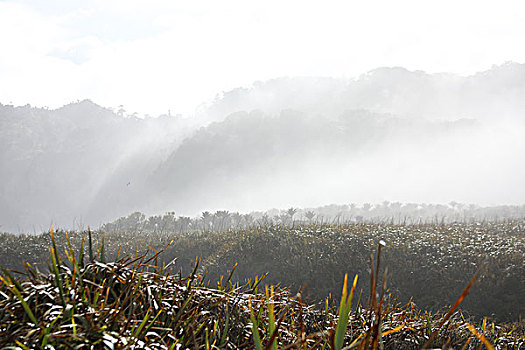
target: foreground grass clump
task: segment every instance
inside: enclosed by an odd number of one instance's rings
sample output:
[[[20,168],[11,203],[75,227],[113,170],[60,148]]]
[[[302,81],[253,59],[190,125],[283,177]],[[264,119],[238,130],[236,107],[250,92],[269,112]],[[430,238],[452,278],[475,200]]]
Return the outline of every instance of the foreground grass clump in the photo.
[[[303,304],[300,294],[292,294],[286,290],[262,286],[262,278],[255,278],[242,285],[232,282],[233,269],[227,277],[219,280],[215,289],[209,288],[203,276],[198,275],[198,263],[187,276],[171,271],[174,263],[159,264],[162,251],[132,258],[122,258],[115,262],[106,262],[105,241],[93,242],[90,234],[86,248],[83,240],[78,251],[74,249],[66,235],[67,247],[64,260],[58,252],[54,236],[51,232],[48,273],[42,273],[36,266],[26,265],[25,278],[21,280],[15,277],[12,272],[4,270],[0,290],[0,347],[17,349],[38,348],[82,348],[219,349],[260,349],[305,348],[348,349],[353,348],[418,349],[422,347],[445,347],[475,349],[483,345],[487,348],[499,347],[519,349],[525,345],[525,332],[516,325],[510,329],[484,321],[478,325],[470,324],[456,308],[469,291],[474,279],[467,286],[454,306],[447,314],[420,312],[411,303],[401,307],[391,300],[386,287],[386,275],[379,281],[381,245],[375,263],[370,255],[370,294],[354,297],[358,279],[357,275],[350,286],[345,278],[339,306],[327,299],[323,306]]]
[[[167,264],[176,258],[176,270],[182,269],[184,275],[191,274],[196,257],[203,258],[198,270],[214,288],[221,275],[237,263],[237,269],[231,280],[243,284],[246,279],[268,273],[264,283],[284,286],[295,292],[306,286],[302,293],[303,301],[321,302],[329,295],[339,295],[345,274],[350,272],[365,276],[369,274],[369,255],[380,239],[386,242],[382,255],[383,266],[389,269],[389,289],[399,302],[405,304],[413,300],[421,309],[438,312],[453,302],[462,291],[467,280],[483,267],[468,297],[462,304],[464,312],[481,322],[485,316],[498,322],[517,322],[525,316],[525,220],[507,220],[496,222],[406,225],[367,223],[331,225],[326,224],[292,225],[261,225],[246,229],[222,231],[171,232],[135,231],[93,232],[93,242],[105,240],[106,261],[116,261],[122,256],[136,256],[145,254],[151,249],[157,251],[174,241],[158,258],[159,265]],[[23,261],[34,263],[48,261],[47,247],[51,238],[49,232],[38,236],[26,235],[0,234],[0,266],[16,270],[24,270]],[[63,249],[69,247],[64,232],[56,232],[55,239],[60,258],[67,259]],[[88,232],[69,232],[72,246],[79,247]],[[359,278],[357,290],[370,290],[369,278]]]
[[[350,272],[366,277],[369,271],[368,256],[379,240],[384,240],[383,260],[390,272],[389,289],[402,304],[412,300],[422,309],[438,312],[446,305],[450,305],[461,292],[467,279],[483,268],[469,296],[462,304],[463,310],[480,321],[486,316],[499,322],[515,322],[525,317],[525,220],[510,220],[502,222],[401,225],[364,223],[360,224],[283,226],[265,225],[245,229],[224,231],[200,231],[188,233],[165,233],[145,231],[93,233],[95,244],[105,236],[105,255],[108,261],[115,261],[120,256],[135,256],[145,254],[150,248],[157,252],[173,240],[172,244],[158,257],[160,265],[177,259],[176,265],[185,275],[191,273],[196,257],[203,258],[199,270],[213,286],[225,271],[238,264],[233,280],[242,284],[246,279],[267,273],[266,284],[279,284],[295,292],[306,285],[302,300],[322,301],[329,295],[339,295],[345,273]],[[16,270],[24,270],[23,261],[33,263],[46,261],[50,232],[37,236],[0,234],[0,266]],[[66,259],[63,249],[68,247],[64,232],[56,232],[55,238],[60,258]],[[69,237],[73,246],[79,247],[87,232],[70,232]],[[368,278],[360,278],[357,289],[370,290]]]

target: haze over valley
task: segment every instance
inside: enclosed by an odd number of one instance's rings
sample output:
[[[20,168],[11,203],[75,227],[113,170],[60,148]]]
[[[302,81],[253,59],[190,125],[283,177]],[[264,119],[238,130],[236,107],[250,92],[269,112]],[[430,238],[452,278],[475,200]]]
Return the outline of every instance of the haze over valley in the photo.
[[[220,93],[214,101],[201,105],[193,115],[162,115],[158,117],[139,117],[123,108],[112,110],[89,100],[74,102],[58,109],[11,105],[4,102],[0,107],[0,231],[21,232],[42,232],[52,224],[73,228],[96,226],[136,211],[157,215],[171,210],[177,214],[194,216],[203,211],[225,209],[244,212],[274,208],[315,207],[331,204],[380,203],[386,200],[407,203],[474,203],[482,206],[523,204],[525,169],[525,65],[509,62],[472,75],[432,74],[400,68],[379,68],[354,78],[290,77],[254,82],[251,86]]]

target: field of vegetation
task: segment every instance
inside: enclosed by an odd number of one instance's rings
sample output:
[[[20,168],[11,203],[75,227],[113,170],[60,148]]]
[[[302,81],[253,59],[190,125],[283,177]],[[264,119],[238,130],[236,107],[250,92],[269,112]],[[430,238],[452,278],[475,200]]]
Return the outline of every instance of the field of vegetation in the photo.
[[[521,320],[525,312],[525,220],[507,220],[495,222],[403,224],[379,223],[312,224],[296,223],[284,225],[254,223],[252,227],[214,231],[205,229],[188,232],[161,230],[113,230],[106,232],[55,232],[37,236],[0,234],[0,266],[4,266],[0,300],[0,347],[31,348],[52,345],[56,348],[86,347],[175,349],[182,348],[325,348],[329,349],[381,347],[394,349],[403,348],[525,348],[525,324]]]

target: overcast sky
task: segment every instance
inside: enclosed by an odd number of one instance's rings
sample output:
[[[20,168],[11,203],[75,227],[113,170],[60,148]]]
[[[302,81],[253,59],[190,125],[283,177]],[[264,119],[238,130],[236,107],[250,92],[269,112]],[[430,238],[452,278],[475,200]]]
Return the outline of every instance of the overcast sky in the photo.
[[[240,86],[249,86],[252,82],[283,76],[317,76],[354,77],[380,66],[402,66],[412,70],[423,70],[431,73],[446,72],[468,75],[506,61],[525,63],[525,1],[426,1],[422,0],[374,1],[251,1],[95,0],[91,1],[47,0],[0,1],[0,102],[4,104],[47,106],[54,108],[76,100],[88,98],[106,107],[124,106],[127,111],[155,115],[168,112],[190,115],[200,103],[213,99],[216,94]]]

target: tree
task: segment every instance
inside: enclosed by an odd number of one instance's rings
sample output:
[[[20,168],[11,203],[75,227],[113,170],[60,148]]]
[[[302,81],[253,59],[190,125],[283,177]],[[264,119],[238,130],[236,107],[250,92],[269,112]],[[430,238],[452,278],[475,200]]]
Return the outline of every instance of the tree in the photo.
[[[293,220],[294,215],[297,213],[298,209],[292,207],[287,210],[287,214],[290,218],[290,220],[293,226],[294,221]]]
[[[206,230],[208,229],[210,222],[211,224],[212,218],[212,214],[208,211],[203,211],[201,215],[201,219],[203,223],[203,229]]]
[[[245,222],[247,227],[251,226],[253,224],[254,220],[253,216],[250,214],[243,214],[244,222]]]
[[[309,220],[310,224],[316,215],[316,213],[312,211],[306,211],[304,214],[304,216]]]
[[[233,224],[235,228],[239,228],[243,220],[243,215],[237,212],[235,212],[231,214],[231,217],[233,221]]]
[[[219,210],[214,214],[214,218],[217,218],[219,222],[219,230],[223,230],[226,228],[224,227],[229,227],[230,223],[230,215],[229,211],[225,210]]]
[[[191,218],[186,216],[179,216],[178,220],[180,229],[180,233],[187,232],[190,224],[191,222]]]

